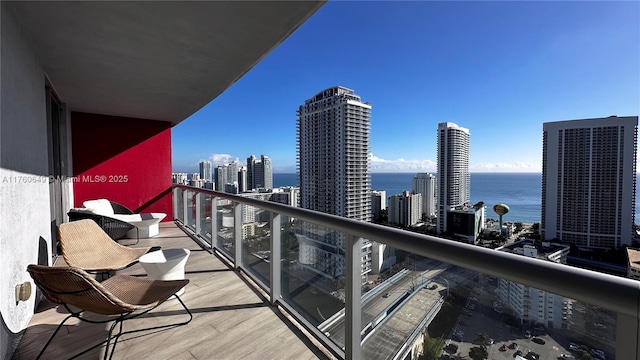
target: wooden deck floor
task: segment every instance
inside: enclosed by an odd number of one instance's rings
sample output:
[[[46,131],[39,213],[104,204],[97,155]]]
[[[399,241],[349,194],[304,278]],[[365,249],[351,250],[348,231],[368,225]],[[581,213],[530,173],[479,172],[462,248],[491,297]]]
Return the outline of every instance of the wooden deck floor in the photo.
[[[328,358],[258,292],[247,284],[246,280],[217,257],[203,250],[180,229],[172,223],[162,223],[159,236],[151,239],[141,239],[139,246],[160,246],[164,248],[186,248],[192,251],[185,268],[185,277],[191,280],[181,298],[194,314],[193,320],[188,325],[152,332],[141,332],[125,336],[119,341],[113,359],[122,359],[324,359]],[[105,338],[108,329],[106,324],[93,324],[69,320],[56,336],[44,355],[43,359],[66,359]],[[67,315],[66,310],[43,300],[36,311],[14,355],[13,359],[33,359],[61,320]],[[124,322],[126,330],[180,321],[187,318],[177,300],[170,300],[140,318]],[[119,273],[141,276],[146,275],[141,265],[137,264]],[[78,358],[81,359],[101,359],[105,349],[101,347]]]

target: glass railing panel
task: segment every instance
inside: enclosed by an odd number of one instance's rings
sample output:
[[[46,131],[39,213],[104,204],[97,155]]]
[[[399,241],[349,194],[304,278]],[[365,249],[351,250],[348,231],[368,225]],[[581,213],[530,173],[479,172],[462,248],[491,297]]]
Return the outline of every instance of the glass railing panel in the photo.
[[[344,346],[345,329],[344,316],[344,267],[345,263],[344,250],[344,242],[346,238],[346,234],[324,227],[319,226],[303,221],[283,216],[281,223],[281,291],[283,299],[307,321],[314,326],[318,327],[321,331],[340,347]]]
[[[173,215],[175,216],[174,217],[184,223],[184,201],[183,203],[184,190],[178,188],[175,192],[176,195],[174,201],[175,201],[177,213]]]
[[[372,283],[363,297],[363,322],[365,330],[362,346],[362,359],[391,359],[397,355],[406,356],[420,347],[426,359],[445,359],[474,358],[473,353],[485,353],[485,359],[513,359],[518,355],[526,359],[601,359],[616,359],[615,349],[616,315],[613,311],[506,280],[412,254],[406,255],[396,249],[395,265],[378,271],[375,264],[369,278]]]
[[[372,243],[370,254],[372,259],[371,270],[363,287],[362,316],[363,328],[362,357],[369,359],[392,359],[399,353],[410,353],[416,343],[421,341],[422,331],[440,310],[448,291],[447,280],[441,277],[446,265],[430,259],[409,256],[405,253],[379,243]]]
[[[233,204],[231,201],[219,198],[216,198],[215,205],[215,209],[216,213],[215,217],[217,234],[216,235],[216,247],[218,248],[232,259],[235,250],[234,229],[234,209]]]
[[[197,192],[188,190],[184,193],[187,198],[187,218],[185,224],[189,229],[195,232],[196,205],[196,200]]]
[[[212,245],[211,228],[212,230],[211,221],[211,207],[212,209],[211,200],[212,196],[208,194],[204,193],[198,193],[200,210],[199,208],[199,216],[200,228],[198,234],[210,245]]]
[[[271,233],[270,212],[250,205],[241,205],[242,209],[242,263],[245,269],[250,273],[254,275],[268,287],[270,283],[270,271],[271,251],[270,253]]]

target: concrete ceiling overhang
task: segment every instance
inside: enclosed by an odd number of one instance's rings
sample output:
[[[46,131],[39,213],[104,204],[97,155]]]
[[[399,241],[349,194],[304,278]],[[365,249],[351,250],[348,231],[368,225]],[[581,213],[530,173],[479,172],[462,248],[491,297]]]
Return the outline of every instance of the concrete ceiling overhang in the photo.
[[[65,2],[49,1],[39,2],[25,1],[5,3],[14,14],[58,95],[71,111],[168,121],[175,124],[185,119],[218,96],[248,71],[323,5],[326,0],[316,1],[205,1],[184,2],[162,1],[71,1]]]

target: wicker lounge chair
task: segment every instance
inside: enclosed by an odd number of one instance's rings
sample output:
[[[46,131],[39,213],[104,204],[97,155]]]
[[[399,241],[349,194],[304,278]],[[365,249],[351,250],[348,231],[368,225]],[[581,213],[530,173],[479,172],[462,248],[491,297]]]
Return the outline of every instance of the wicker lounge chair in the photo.
[[[97,214],[90,211],[84,210],[81,208],[76,209],[71,209],[68,213],[69,221],[76,221],[86,219],[90,219],[97,223],[104,232],[108,234],[111,239],[116,240],[123,238],[130,230],[137,229],[133,224],[109,216]],[[138,235],[137,241],[139,241],[139,237]]]
[[[137,317],[152,310],[188,284],[189,280],[174,280],[168,281],[144,279],[125,275],[116,275],[100,283],[95,280],[87,273],[81,269],[70,267],[52,267],[36,265],[28,265],[28,271],[38,287],[49,301],[63,305],[69,313],[58,326],[36,358],[40,358],[57,333],[68,319],[74,318],[91,323],[113,323],[110,327],[107,338],[103,341],[73,356],[74,358],[105,344],[104,360],[112,357],[118,340],[124,334],[156,329],[186,325],[192,320],[192,314],[178,295],[174,295],[184,308],[189,317],[187,321],[122,332],[122,325],[123,321]],[[84,311],[109,316],[102,320],[88,319],[82,316]],[[113,333],[117,326],[118,330]]]
[[[80,268],[88,272],[106,273],[122,269],[127,267],[136,263],[141,256],[157,248],[144,247],[138,248],[132,248],[123,246],[115,242],[93,221],[88,219],[61,224],[58,229],[59,239],[63,257],[67,265]]]

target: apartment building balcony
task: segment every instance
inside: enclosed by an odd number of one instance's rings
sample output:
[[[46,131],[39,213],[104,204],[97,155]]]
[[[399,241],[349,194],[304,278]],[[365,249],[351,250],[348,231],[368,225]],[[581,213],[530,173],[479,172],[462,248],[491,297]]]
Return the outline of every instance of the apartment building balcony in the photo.
[[[119,340],[113,359],[177,359],[323,359],[328,357],[273,305],[269,303],[268,297],[249,284],[253,281],[241,272],[237,272],[227,260],[204,249],[180,228],[171,222],[160,224],[160,235],[150,239],[143,239],[133,247],[150,246],[160,246],[164,249],[173,248],[185,248],[191,251],[185,269],[185,277],[190,280],[181,298],[194,315],[192,322],[185,326],[174,328],[164,331],[132,334]],[[66,315],[63,309],[45,300],[40,303],[12,359],[34,359],[57,325]],[[42,358],[69,358],[107,334],[108,326],[83,323],[68,323],[55,338],[44,354]],[[169,300],[141,319],[124,323],[127,331],[180,320],[181,306],[174,300]],[[139,263],[117,273],[145,277],[146,273]],[[92,359],[103,358],[104,346],[78,357],[82,359]],[[55,265],[64,265],[64,260],[59,258]]]
[[[185,269],[190,280],[183,298],[196,318],[187,326],[123,340],[113,355],[118,358],[255,358],[264,359],[329,357],[353,359],[395,358],[413,357],[421,334],[445,300],[459,288],[476,288],[478,272],[513,281],[589,303],[614,313],[615,337],[607,339],[606,351],[628,359],[638,359],[640,282],[624,279],[442,239],[269,202],[195,188],[171,185],[171,128],[218,96],[318,9],[323,1],[287,2],[2,2],[2,12],[2,132],[0,174],[5,179],[26,179],[33,182],[3,184],[0,208],[2,282],[0,288],[0,358],[31,358],[60,313],[31,296],[27,301],[15,301],[15,285],[32,281],[26,271],[28,264],[55,265],[58,259],[56,226],[66,221],[67,210],[93,198],[110,198],[138,211],[167,213],[160,237],[142,241],[139,245],[158,244],[164,248],[182,247],[193,251]],[[425,270],[404,269],[364,294],[362,284],[362,238],[419,256]],[[99,339],[105,329],[72,324],[50,346],[51,358],[72,356],[76,345]],[[330,247],[335,261],[327,261],[326,274],[314,270],[315,253],[323,251],[321,242],[314,248],[299,234],[306,226],[345,246]],[[269,212],[269,229],[249,239],[241,219],[243,204]],[[139,322],[160,321],[175,315],[175,304],[168,302]],[[64,181],[65,177],[84,178],[127,176],[128,182]],[[402,317],[402,308],[415,300],[423,312],[428,303],[429,313]],[[408,284],[418,278],[438,285],[432,288]],[[145,275],[136,265],[124,271],[134,275]],[[401,339],[392,330],[403,327]],[[598,347],[602,340],[586,338]],[[358,165],[353,169],[367,169],[364,161]]]
[[[26,282],[34,284],[26,269],[29,264],[52,265],[58,255],[57,226],[68,220],[67,212],[87,200],[105,198],[118,202],[138,212],[157,212],[172,215],[171,173],[172,169],[171,139],[172,129],[225,91],[326,3],[320,0],[300,2],[38,2],[2,1],[0,7],[2,77],[0,83],[2,102],[0,121],[2,130],[0,176],[3,180],[0,205],[0,262],[3,272],[0,282],[0,359],[11,358],[36,309],[37,301],[33,294],[24,301],[16,301],[15,287]],[[231,240],[229,233],[218,235]]]

